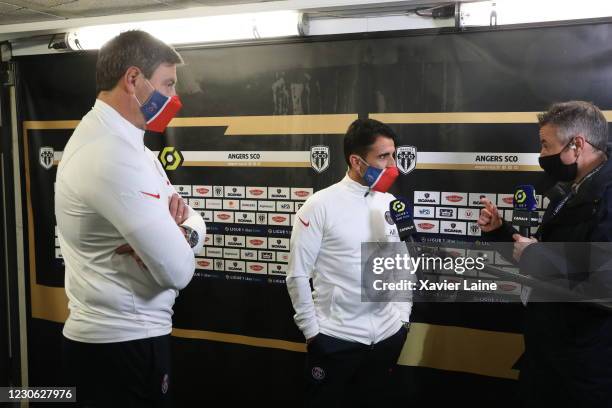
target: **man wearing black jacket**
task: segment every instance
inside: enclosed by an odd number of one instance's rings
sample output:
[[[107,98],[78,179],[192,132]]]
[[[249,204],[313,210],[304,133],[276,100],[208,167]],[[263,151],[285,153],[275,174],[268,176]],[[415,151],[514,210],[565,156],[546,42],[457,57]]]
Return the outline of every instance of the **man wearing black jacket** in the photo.
[[[550,202],[543,218],[542,224],[533,238],[523,237],[507,222],[503,221],[494,205],[485,198],[478,223],[488,241],[515,241],[513,257],[524,273],[548,282],[558,284],[586,299],[609,298],[612,291],[612,258],[611,244],[612,240],[612,162],[608,145],[608,127],[606,118],[596,106],[588,102],[572,101],[552,105],[548,111],[538,115],[541,147],[540,164],[546,173],[558,182],[548,194]],[[544,295],[534,290],[528,301],[524,328],[525,352],[520,375],[521,389],[526,406],[540,407],[547,406],[612,407],[612,313],[598,308],[588,302],[576,303],[545,302]]]

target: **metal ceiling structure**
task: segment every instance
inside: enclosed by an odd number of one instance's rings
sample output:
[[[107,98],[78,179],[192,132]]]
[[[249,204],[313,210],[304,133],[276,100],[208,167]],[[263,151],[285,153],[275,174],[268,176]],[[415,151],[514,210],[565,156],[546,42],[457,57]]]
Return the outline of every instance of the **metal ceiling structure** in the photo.
[[[281,4],[285,3],[289,6],[297,2],[287,1],[254,0],[117,0],[2,0],[0,4],[0,25],[11,25],[23,23],[58,21],[64,20],[130,14],[135,13],[162,12],[204,7],[217,8],[239,5],[269,3]],[[332,1],[324,2],[320,1],[302,2],[303,3],[311,3],[317,8],[326,8],[324,3],[329,3],[329,10],[336,8],[349,9],[353,6],[356,10],[366,7],[370,8],[376,6],[386,8],[395,6],[408,7],[416,7],[446,3],[450,1],[433,1],[413,0],[388,2],[382,1],[360,1],[346,2]]]

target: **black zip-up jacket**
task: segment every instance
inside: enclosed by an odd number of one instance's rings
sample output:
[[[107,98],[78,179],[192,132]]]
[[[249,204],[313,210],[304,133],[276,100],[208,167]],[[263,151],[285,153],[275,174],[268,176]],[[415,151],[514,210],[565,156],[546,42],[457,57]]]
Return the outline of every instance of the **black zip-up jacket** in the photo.
[[[534,290],[527,305],[524,331],[525,353],[521,366],[521,389],[527,406],[612,407],[612,313],[588,303],[543,302],[545,295]],[[612,298],[612,169],[611,148],[608,146],[608,159],[598,171],[585,181],[555,215],[554,210],[572,187],[567,183],[557,184],[547,195],[551,201],[535,236],[540,242],[528,246],[523,253],[519,264],[521,273],[561,286],[574,293],[590,299]],[[512,234],[518,232],[505,221],[501,228],[482,235],[488,241],[512,241]]]

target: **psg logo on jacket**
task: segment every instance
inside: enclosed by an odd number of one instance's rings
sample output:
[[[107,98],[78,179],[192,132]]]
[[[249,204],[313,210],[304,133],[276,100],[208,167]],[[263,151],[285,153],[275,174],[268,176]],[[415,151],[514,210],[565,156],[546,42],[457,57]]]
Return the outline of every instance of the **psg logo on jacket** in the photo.
[[[390,212],[391,211],[386,211],[384,215],[384,217],[386,221],[389,225],[395,225],[395,223],[392,218]]]
[[[325,370],[321,367],[316,366],[312,368],[311,372],[312,378],[318,381],[322,381],[325,377],[326,375]]]

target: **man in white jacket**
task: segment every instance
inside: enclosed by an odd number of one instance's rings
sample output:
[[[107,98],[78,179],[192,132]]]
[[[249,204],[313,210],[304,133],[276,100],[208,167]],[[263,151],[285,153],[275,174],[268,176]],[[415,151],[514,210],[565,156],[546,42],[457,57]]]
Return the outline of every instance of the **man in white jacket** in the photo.
[[[298,212],[292,233],[288,273],[286,281],[294,309],[296,323],[305,336],[307,345],[307,382],[306,407],[340,407],[354,396],[371,406],[384,400],[393,370],[407,336],[411,303],[361,302],[361,242],[399,242],[396,226],[385,217],[394,196],[385,192],[397,175],[395,156],[395,133],[387,126],[372,119],[358,119],[350,126],[344,139],[344,153],[348,168],[346,176],[339,182],[314,194]]]
[[[175,91],[176,65],[183,61],[174,49],[142,31],[128,31],[109,41],[100,49],[96,71],[97,99],[94,106],[83,118],[66,145],[57,173],[55,192],[55,210],[60,244],[65,263],[65,287],[69,302],[70,314],[64,326],[63,357],[66,385],[77,387],[77,400],[80,406],[95,407],[118,406],[164,406],[169,404],[170,366],[170,333],[172,329],[172,308],[177,295],[191,280],[195,267],[195,254],[202,248],[206,225],[199,214],[187,206],[174,189],[157,158],[144,144],[145,129],[161,132],[181,106]]]

